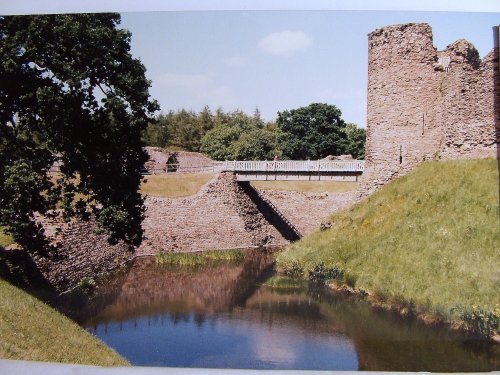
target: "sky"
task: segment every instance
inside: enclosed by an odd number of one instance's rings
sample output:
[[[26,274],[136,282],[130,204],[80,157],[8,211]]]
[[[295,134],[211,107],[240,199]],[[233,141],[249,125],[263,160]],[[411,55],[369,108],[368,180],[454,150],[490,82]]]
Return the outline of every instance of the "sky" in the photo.
[[[198,111],[207,105],[213,110],[221,106],[226,112],[240,109],[250,114],[258,107],[263,118],[269,121],[276,119],[278,111],[288,110],[319,102],[336,105],[342,112],[343,120],[366,127],[367,63],[368,59],[367,34],[386,25],[410,22],[427,22],[433,27],[434,45],[440,50],[462,37],[473,43],[483,58],[493,47],[493,25],[500,25],[500,13],[360,11],[177,11],[173,12],[122,12],[122,26],[132,32],[132,54],[140,59],[147,69],[147,76],[152,82],[150,93],[159,101],[162,111],[184,109]]]
[[[162,112],[183,109],[199,111],[207,104],[214,112],[219,106],[226,111],[240,109],[251,115],[257,107],[266,121],[276,120],[277,113],[319,102],[336,105],[342,112],[343,120],[366,127],[367,65],[368,55],[367,34],[376,29],[387,25],[411,22],[427,22],[433,27],[435,46],[440,50],[462,37],[472,42],[483,58],[493,47],[493,26],[500,25],[500,0],[425,0],[405,2],[389,0],[303,0],[258,0],[248,1],[144,0],[140,2],[125,0],[88,0],[84,1],[48,0],[0,0],[0,14],[13,14],[92,11],[119,11],[122,15],[121,27],[132,31],[131,53],[145,64],[147,77],[153,83],[149,93],[159,102]]]

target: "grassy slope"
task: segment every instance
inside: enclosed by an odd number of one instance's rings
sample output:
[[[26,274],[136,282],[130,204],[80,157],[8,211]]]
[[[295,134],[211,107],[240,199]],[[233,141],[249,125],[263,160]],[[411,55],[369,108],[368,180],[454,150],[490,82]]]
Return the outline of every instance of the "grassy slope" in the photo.
[[[141,193],[146,195],[163,197],[174,198],[190,196],[196,194],[200,188],[214,177],[214,174],[171,174],[169,175],[150,175],[145,177],[146,182],[142,182],[140,189]]]
[[[100,365],[107,366],[128,365],[127,361],[77,325],[69,319],[25,292],[0,279],[0,358],[9,359],[44,361]]]
[[[9,245],[13,244],[13,240],[11,236],[4,233],[4,227],[0,226],[0,247],[5,247]]]
[[[278,257],[279,267],[285,267],[297,259],[307,270],[322,261],[328,266],[336,266],[346,272],[355,283],[356,288],[374,292],[387,302],[412,301],[420,311],[437,312],[449,317],[453,306],[488,305],[488,310],[495,310],[494,305],[499,303],[500,289],[500,231],[499,208],[499,178],[497,161],[492,159],[481,160],[434,162],[425,163],[410,174],[393,182],[351,209],[332,216],[333,229],[323,232],[317,231],[292,246]]]

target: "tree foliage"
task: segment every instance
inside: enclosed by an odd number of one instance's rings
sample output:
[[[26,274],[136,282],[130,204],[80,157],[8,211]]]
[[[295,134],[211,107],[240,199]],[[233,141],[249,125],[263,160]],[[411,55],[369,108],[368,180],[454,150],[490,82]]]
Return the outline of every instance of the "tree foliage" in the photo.
[[[350,154],[359,159],[364,158],[365,130],[353,124],[345,124],[338,109],[334,105],[322,104],[311,104],[310,106],[278,113],[279,118],[277,122],[264,122],[257,108],[251,116],[241,111],[225,112],[219,107],[213,114],[208,106],[198,113],[184,110],[174,111],[159,115],[154,124],[150,124],[143,134],[146,145],[167,148],[174,150],[201,151],[216,160],[270,160],[276,155],[289,159],[314,159],[331,155]]]
[[[117,14],[77,14],[73,15],[55,15],[0,17],[0,225],[5,225],[18,243],[30,247],[35,231],[34,211],[43,213],[61,203],[67,218],[89,209],[95,214],[97,221],[113,241],[123,239],[131,244],[138,245],[142,238],[143,201],[138,191],[141,169],[147,158],[140,137],[158,107],[155,101],[149,99],[149,83],[145,78],[145,67],[130,55],[130,32],[117,28],[121,17]],[[61,163],[60,176],[55,185],[50,182],[48,170],[56,159]]]
[[[282,145],[283,157],[291,159],[318,159],[330,155],[337,155],[344,154],[347,149],[347,136],[344,130],[346,126],[341,117],[341,111],[333,105],[318,103],[314,103],[306,107],[278,112],[278,116],[277,123],[281,130],[285,134]]]
[[[154,123],[150,123],[141,136],[148,146],[167,148],[171,150],[181,150],[201,152],[216,160],[249,160],[270,159],[278,152],[279,130],[275,123],[265,123],[258,109],[255,110],[252,116],[248,115],[240,110],[225,113],[220,107],[213,113],[207,105],[198,113],[182,109],[177,111],[170,111],[166,114],[160,114]]]
[[[236,126],[231,126],[227,124],[221,124],[206,133],[202,139],[201,144],[201,151],[215,160],[230,160],[235,159],[233,151],[233,143],[237,141],[242,132],[240,128]]]
[[[348,123],[345,128],[345,132],[347,137],[348,145],[347,143],[346,153],[352,155],[356,159],[360,160],[364,159],[365,155],[366,129],[362,128],[358,128],[356,124]]]
[[[241,111],[237,111],[227,114],[223,114],[219,112],[214,122],[216,125],[202,137],[200,150],[215,160],[258,160],[271,159],[279,150],[278,146],[279,132],[279,128],[266,125],[260,117],[260,113],[257,109],[252,117]]]
[[[143,141],[149,146],[186,150],[187,151],[199,151],[201,139],[205,134],[215,126],[216,118],[211,112],[207,105],[198,115],[192,111],[188,111],[184,109],[175,112],[170,110],[167,114],[160,114],[154,123],[150,123],[142,135]]]
[[[276,142],[276,134],[269,130],[256,128],[246,132],[242,133],[236,142],[233,143],[231,148],[232,150],[233,158],[239,160],[271,160],[278,152]]]

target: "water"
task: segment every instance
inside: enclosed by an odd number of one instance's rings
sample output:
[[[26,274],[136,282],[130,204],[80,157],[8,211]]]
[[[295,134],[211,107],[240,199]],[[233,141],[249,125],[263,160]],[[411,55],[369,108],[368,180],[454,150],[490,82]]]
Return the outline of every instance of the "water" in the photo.
[[[294,289],[284,290],[265,287],[261,283],[271,274],[272,253],[248,253],[243,264],[214,264],[196,268],[185,268],[157,266],[152,258],[139,258],[126,270],[99,288],[97,295],[88,302],[73,303],[67,312],[88,330],[135,365],[183,367],[281,369],[411,371],[484,371],[499,370],[499,346],[482,346],[466,340],[443,329],[431,329],[417,321],[405,320],[375,311],[365,303],[353,297]]]

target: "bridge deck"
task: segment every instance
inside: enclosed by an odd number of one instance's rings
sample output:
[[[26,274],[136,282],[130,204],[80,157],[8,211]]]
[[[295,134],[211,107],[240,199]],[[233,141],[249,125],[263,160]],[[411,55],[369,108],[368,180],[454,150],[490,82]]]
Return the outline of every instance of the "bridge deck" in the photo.
[[[279,160],[277,161],[231,161],[213,162],[209,165],[199,166],[182,166],[182,171],[188,173],[192,173],[213,172],[217,173],[224,172],[233,172],[236,176],[238,181],[269,180],[278,180],[335,181],[357,181],[359,176],[364,172],[364,160],[308,160],[304,161],[300,160]],[[180,164],[168,164],[166,170],[167,173],[176,172],[181,166]]]
[[[364,169],[364,160],[333,161],[331,160],[309,160],[305,161],[291,160],[285,160],[281,161],[233,161],[215,162],[213,171],[220,172],[228,171],[233,172],[266,172],[293,173],[302,172],[309,173],[313,172],[326,173],[340,172],[345,173],[362,173]]]

